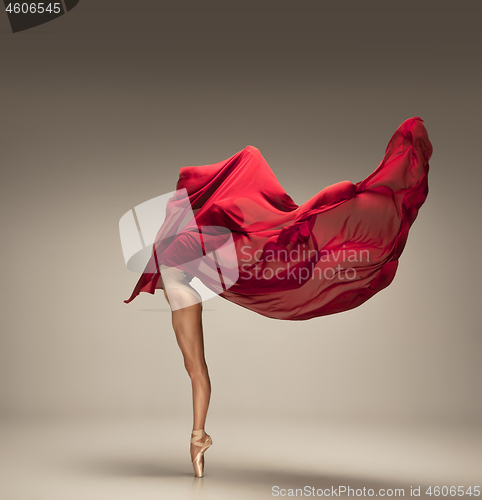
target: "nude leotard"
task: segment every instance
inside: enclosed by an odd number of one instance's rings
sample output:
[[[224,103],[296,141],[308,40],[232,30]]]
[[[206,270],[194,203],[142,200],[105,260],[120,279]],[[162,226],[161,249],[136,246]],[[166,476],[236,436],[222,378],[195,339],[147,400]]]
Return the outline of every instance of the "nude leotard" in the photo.
[[[171,310],[175,310],[190,306],[202,302],[202,299],[198,292],[189,284],[186,273],[179,268],[166,266],[161,264],[160,269],[165,291],[167,295]]]

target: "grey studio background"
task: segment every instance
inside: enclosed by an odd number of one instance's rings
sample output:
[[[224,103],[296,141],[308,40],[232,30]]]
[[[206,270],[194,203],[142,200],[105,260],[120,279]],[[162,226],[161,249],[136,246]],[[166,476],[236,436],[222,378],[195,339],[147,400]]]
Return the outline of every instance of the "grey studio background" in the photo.
[[[213,390],[207,425],[215,444],[207,455],[207,468],[235,455],[243,437],[248,445],[287,455],[284,438],[316,463],[334,464],[322,441],[304,429],[328,429],[330,424],[442,426],[469,434],[466,443],[480,442],[481,399],[480,230],[480,39],[478,2],[233,2],[81,2],[73,11],[50,23],[13,35],[5,15],[0,15],[1,53],[1,268],[0,405],[5,443],[13,443],[1,461],[6,467],[23,445],[40,455],[42,445],[12,441],[19,424],[60,429],[64,422],[130,422],[126,428],[105,425],[113,440],[130,435],[133,443],[154,443],[145,455],[126,446],[115,456],[130,457],[132,464],[110,475],[154,477],[174,451],[165,446],[167,434],[189,481],[188,443],[191,426],[191,388],[172,329],[170,311],[162,293],[142,295],[125,305],[139,276],[125,268],[117,223],[125,212],[145,201],[173,190],[182,166],[218,163],[251,144],[259,149],[288,193],[299,205],[333,182],[362,180],[376,169],[397,126],[414,115],[423,119],[434,148],[429,175],[429,196],[412,229],[393,284],[359,308],[344,313],[301,322],[270,320],[217,297],[204,304],[205,349]],[[349,462],[355,478],[360,476],[363,462],[376,452],[348,446],[336,474]],[[378,462],[370,475],[404,469],[411,479],[410,455],[401,460],[394,455]],[[246,474],[244,482],[260,486],[258,493],[246,490],[241,498],[269,498],[277,468],[265,483]],[[470,446],[442,444],[441,450],[475,465]],[[34,498],[62,497],[61,481],[51,481]],[[11,498],[30,498],[15,481],[3,486]],[[149,498],[152,493],[124,483],[124,494]],[[89,483],[86,475],[69,498],[95,491],[78,486]],[[418,473],[432,471],[428,460]],[[455,471],[448,457],[445,469]],[[97,495],[108,498],[108,487]]]

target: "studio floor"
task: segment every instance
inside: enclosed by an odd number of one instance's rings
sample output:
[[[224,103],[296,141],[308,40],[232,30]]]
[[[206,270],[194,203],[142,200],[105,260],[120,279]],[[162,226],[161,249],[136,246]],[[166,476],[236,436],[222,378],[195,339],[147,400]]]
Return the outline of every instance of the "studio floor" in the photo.
[[[443,486],[467,487],[482,486],[482,428],[474,426],[435,425],[381,425],[339,422],[314,422],[287,420],[212,419],[206,429],[213,439],[213,445],[206,454],[205,477],[200,479],[194,477],[189,459],[189,422],[184,419],[150,419],[132,418],[128,419],[79,420],[3,421],[0,432],[0,464],[1,468],[0,499],[5,500],[59,500],[244,499],[266,499],[278,496],[315,496],[347,496],[340,487],[351,488],[356,492],[349,496],[369,496],[369,488],[373,489],[372,496],[402,496],[401,488],[405,497],[414,496],[411,489],[420,487],[420,496],[425,498],[428,487]]]

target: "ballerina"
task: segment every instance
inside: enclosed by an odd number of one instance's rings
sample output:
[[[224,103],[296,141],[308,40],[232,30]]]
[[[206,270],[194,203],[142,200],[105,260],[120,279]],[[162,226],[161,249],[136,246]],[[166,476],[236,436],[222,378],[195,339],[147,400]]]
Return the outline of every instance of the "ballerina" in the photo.
[[[192,384],[193,404],[193,430],[191,436],[191,457],[196,477],[203,477],[205,451],[212,445],[212,439],[204,430],[211,394],[211,385],[204,353],[202,321],[202,297],[190,282],[196,277],[210,290],[221,297],[270,318],[289,320],[306,320],[355,308],[389,285],[395,277],[399,259],[408,238],[408,232],[427,196],[429,161],[433,150],[421,117],[414,117],[402,122],[390,140],[381,163],[371,175],[356,184],[345,181],[329,186],[299,206],[286,193],[258,149],[250,145],[226,160],[210,165],[181,168],[176,193],[168,202],[166,218],[156,237],[150,259],[126,304],[142,292],[154,294],[156,289],[162,289],[171,308],[173,328]]]

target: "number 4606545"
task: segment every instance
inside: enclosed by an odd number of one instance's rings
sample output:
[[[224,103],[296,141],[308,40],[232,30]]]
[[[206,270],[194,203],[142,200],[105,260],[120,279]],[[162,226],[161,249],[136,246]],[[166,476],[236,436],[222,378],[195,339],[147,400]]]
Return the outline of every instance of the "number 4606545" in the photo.
[[[48,3],[40,2],[38,3],[11,3],[6,7],[6,11],[10,13],[26,13],[24,14],[31,13],[60,13],[61,11],[60,2],[54,3]]]

